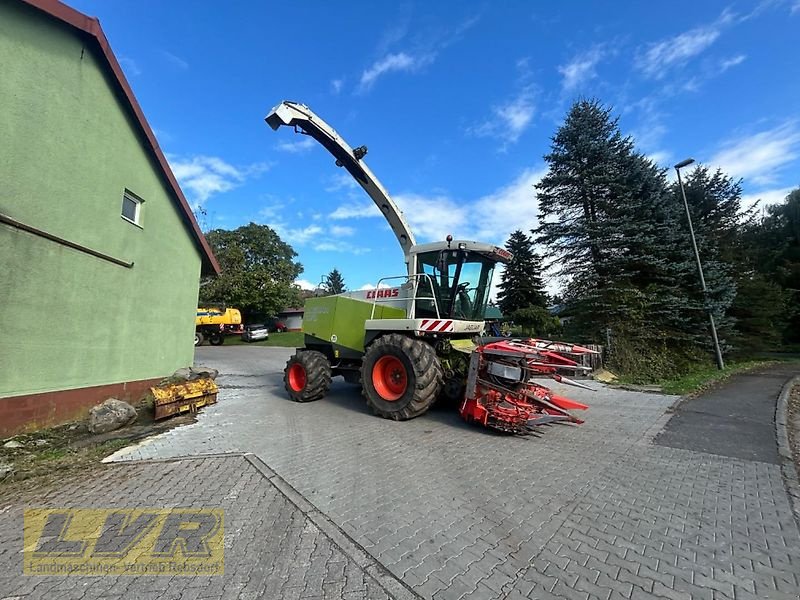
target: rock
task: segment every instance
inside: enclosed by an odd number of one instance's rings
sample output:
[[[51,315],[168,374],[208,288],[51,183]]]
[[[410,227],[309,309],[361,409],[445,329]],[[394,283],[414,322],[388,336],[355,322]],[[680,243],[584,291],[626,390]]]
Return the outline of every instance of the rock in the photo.
[[[0,480],[2,480],[8,476],[14,473],[14,468],[12,464],[6,463],[0,463]]]
[[[34,445],[39,447],[51,445],[49,441],[45,439],[37,439],[33,441]]]
[[[101,404],[95,406],[90,409],[89,430],[92,433],[104,433],[118,429],[130,423],[136,419],[137,415],[136,409],[128,403],[118,400],[114,398],[110,398]]]
[[[2,445],[5,448],[14,449],[18,448],[22,448],[26,445],[16,440],[11,440]]]
[[[217,369],[202,367],[185,367],[180,369],[179,369],[173,373],[172,378],[185,380],[186,381],[191,381],[203,378],[207,378],[216,379],[219,373]]]

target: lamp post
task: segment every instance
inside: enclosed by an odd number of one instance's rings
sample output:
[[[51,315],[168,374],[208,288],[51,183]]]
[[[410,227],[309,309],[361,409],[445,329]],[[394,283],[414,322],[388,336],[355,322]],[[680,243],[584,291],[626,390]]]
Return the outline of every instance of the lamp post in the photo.
[[[680,169],[689,165],[695,162],[693,158],[688,158],[674,165],[681,191],[684,204],[693,248],[701,283],[704,299],[707,303],[707,288],[703,272],[699,253],[692,224],[691,216],[683,183],[681,176]],[[717,365],[720,370],[724,369],[724,363],[720,347],[712,309],[708,306],[708,311],[715,353]]]

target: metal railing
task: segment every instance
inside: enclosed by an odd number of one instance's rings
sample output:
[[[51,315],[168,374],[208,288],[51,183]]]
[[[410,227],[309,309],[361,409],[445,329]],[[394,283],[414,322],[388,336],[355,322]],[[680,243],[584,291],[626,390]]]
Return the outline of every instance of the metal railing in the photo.
[[[373,304],[370,319],[374,319],[375,309],[378,303],[386,303],[395,301],[399,298],[377,298],[377,290],[381,289],[381,284],[388,281],[397,280],[405,281],[399,287],[401,288],[409,282],[413,282],[412,296],[404,299],[411,305],[411,311],[406,311],[410,318],[415,318],[416,308],[416,302],[419,300],[432,300],[436,314],[436,318],[441,318],[437,298],[433,292],[434,288],[433,281],[430,275],[422,273],[411,275],[386,277],[379,280],[376,289],[376,296],[373,300]],[[432,296],[417,296],[420,278],[428,281],[431,290]]]

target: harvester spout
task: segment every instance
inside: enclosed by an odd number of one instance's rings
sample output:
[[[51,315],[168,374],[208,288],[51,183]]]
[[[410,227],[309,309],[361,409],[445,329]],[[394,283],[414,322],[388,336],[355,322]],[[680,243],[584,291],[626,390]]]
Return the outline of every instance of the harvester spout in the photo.
[[[367,152],[366,146],[361,146],[354,149],[329,125],[304,104],[288,101],[284,101],[270,111],[265,120],[274,131],[283,126],[294,127],[295,131],[308,135],[322,145],[335,159],[336,165],[345,168],[370,197],[388,222],[403,251],[408,266],[409,260],[409,251],[416,242],[410,227],[399,209],[381,183],[362,160]]]

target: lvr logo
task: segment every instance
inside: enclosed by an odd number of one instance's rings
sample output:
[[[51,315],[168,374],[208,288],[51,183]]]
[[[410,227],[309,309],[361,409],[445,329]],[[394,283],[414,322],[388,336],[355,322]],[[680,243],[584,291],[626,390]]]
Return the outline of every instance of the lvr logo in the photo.
[[[24,573],[32,575],[72,574],[122,574],[207,575],[222,574],[224,568],[223,513],[222,509],[27,509],[24,518]]]

